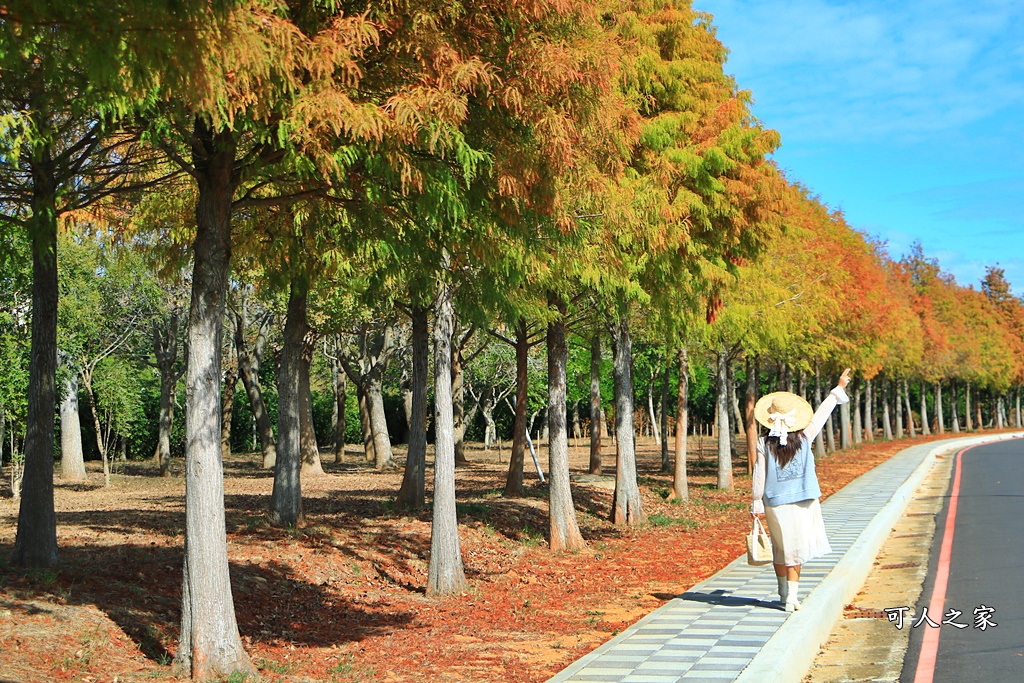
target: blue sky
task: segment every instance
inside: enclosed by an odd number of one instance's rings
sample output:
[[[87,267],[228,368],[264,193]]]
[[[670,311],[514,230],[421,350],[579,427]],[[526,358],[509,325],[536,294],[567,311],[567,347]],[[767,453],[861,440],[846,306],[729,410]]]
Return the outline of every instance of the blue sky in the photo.
[[[898,259],[915,240],[962,284],[977,284],[989,264],[1004,268],[1016,295],[1024,294],[1024,0],[954,0],[694,0],[694,8],[712,13],[720,40],[731,50],[725,70],[754,95],[754,115],[781,133],[783,146],[774,157],[791,178],[802,182],[832,207],[842,209],[853,227],[886,241],[891,255]]]

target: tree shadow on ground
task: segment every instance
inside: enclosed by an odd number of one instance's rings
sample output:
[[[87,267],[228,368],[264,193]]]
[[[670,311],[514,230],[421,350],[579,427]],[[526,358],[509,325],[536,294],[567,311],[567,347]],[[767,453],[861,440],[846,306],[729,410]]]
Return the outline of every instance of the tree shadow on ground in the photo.
[[[183,502],[178,498],[158,499],[163,509],[126,510],[122,509],[105,510],[91,509],[57,512],[57,523],[59,528],[82,527],[100,533],[109,533],[132,534],[142,530],[149,533],[171,538],[179,536],[184,532],[185,516]]]
[[[148,658],[165,664],[171,655],[165,644],[179,640],[183,549],[175,547],[123,545],[112,547],[69,546],[61,547],[62,565],[58,572],[4,572],[4,591],[24,599],[40,599],[61,604],[92,605],[102,611],[128,635]],[[330,587],[329,582],[317,585],[297,577],[290,566],[276,561],[260,565],[232,562],[229,568],[239,634],[255,642],[285,642],[318,647],[340,645],[409,626],[415,620],[412,613],[386,605],[359,605]]]

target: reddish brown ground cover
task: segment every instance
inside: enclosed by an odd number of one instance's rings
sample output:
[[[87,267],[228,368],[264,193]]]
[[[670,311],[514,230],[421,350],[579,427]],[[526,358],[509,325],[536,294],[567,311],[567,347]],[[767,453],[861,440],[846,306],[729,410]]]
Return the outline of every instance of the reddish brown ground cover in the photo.
[[[470,586],[465,593],[443,601],[424,596],[430,527],[428,511],[411,517],[390,505],[402,472],[376,473],[352,447],[341,465],[325,464],[328,475],[303,482],[307,525],[297,530],[272,529],[263,518],[273,481],[254,455],[234,456],[226,462],[226,502],[234,598],[242,637],[262,676],[274,681],[541,682],[659,605],[719,570],[743,552],[750,482],[744,461],[736,463],[734,492],[717,492],[709,442],[704,438],[706,460],[690,460],[691,502],[666,501],[671,477],[659,472],[660,459],[652,442],[642,444],[638,467],[649,525],[629,530],[610,525],[611,491],[587,485],[573,488],[588,551],[553,557],[546,548],[546,487],[531,476],[525,499],[501,498],[505,467],[494,452],[470,449],[471,464],[457,470],[461,543]],[[183,479],[158,479],[148,465],[126,464],[107,490],[95,469],[86,484],[57,484],[58,531],[62,565],[59,571],[25,574],[4,568],[0,576],[0,681],[168,681],[178,633],[183,530]],[[904,441],[861,446],[819,461],[818,472],[826,496],[911,443]],[[0,562],[11,553],[18,507],[7,490],[0,502]],[[574,471],[584,471],[587,454],[583,447],[572,449]]]

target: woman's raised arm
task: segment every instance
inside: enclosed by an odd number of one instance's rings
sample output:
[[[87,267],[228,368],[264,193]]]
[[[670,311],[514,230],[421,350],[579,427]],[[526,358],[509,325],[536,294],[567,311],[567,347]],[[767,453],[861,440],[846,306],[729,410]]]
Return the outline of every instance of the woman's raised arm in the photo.
[[[819,434],[837,404],[843,404],[849,402],[849,398],[845,392],[845,388],[851,380],[851,368],[846,368],[839,379],[837,385],[823,401],[816,411],[809,425],[804,431],[805,439],[812,440]]]

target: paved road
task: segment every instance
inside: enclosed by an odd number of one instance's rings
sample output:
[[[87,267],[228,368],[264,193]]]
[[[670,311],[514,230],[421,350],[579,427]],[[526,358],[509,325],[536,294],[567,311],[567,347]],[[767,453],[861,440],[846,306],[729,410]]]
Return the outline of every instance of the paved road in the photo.
[[[962,453],[950,485],[949,496],[937,519],[937,527],[929,563],[929,573],[918,605],[909,610],[904,628],[912,629],[909,649],[900,681],[920,683],[958,683],[964,681],[1024,681],[1024,440],[1015,440],[977,446]],[[940,626],[935,629],[920,621],[923,607],[928,607],[928,617]],[[950,620],[965,625],[962,629],[944,621]],[[944,602],[937,599],[944,590]],[[962,612],[954,617],[950,609]]]

